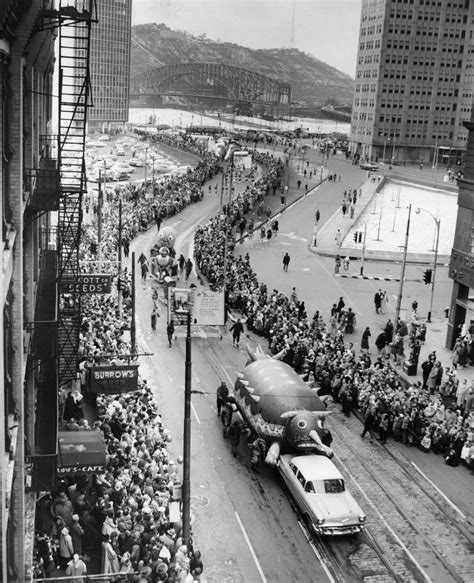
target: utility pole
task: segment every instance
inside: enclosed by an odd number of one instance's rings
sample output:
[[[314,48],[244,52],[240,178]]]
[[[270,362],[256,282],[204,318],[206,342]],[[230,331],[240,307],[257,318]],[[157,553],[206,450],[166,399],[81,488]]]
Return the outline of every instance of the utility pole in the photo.
[[[135,252],[132,252],[131,259],[132,257],[132,262],[131,275],[132,279],[131,286],[131,292],[132,296],[131,298],[132,302],[131,307],[131,352],[134,357],[137,351],[136,346],[136,301],[135,272]]]
[[[190,475],[191,453],[191,356],[191,311],[188,311],[187,318],[187,329],[185,359],[185,389],[184,412],[184,427],[183,436],[184,440],[183,449],[183,486],[182,490],[183,502],[182,512],[183,532],[183,544],[189,548],[190,536]]]
[[[407,254],[410,225],[412,203],[408,207],[409,210],[408,215],[406,233],[405,240],[404,253],[400,280],[400,284],[399,291],[397,299],[395,319],[395,331],[397,328],[400,315],[401,306],[405,274]]]
[[[99,171],[99,178],[98,201],[98,244],[97,255],[98,259],[102,258],[101,248],[102,242],[102,209],[103,203],[102,180],[102,174],[100,169]]]
[[[362,249],[362,261],[360,271],[360,275],[363,276],[364,268],[365,255],[366,245],[366,238],[367,224],[364,224],[363,246]]]
[[[122,202],[120,199],[119,204],[119,215],[118,238],[118,279],[119,283],[118,290],[118,313],[120,317],[122,313],[122,250]]]

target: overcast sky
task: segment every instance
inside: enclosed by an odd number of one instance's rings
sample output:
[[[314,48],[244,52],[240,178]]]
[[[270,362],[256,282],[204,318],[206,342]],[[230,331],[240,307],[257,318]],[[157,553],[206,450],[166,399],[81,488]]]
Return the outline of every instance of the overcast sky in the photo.
[[[141,24],[153,22],[165,24],[171,28],[185,30],[197,36],[205,33],[209,39],[232,42],[252,48],[269,48],[290,47],[293,9],[295,6],[294,47],[310,54],[354,78],[357,52],[360,15],[362,0],[132,0],[133,10],[132,24]]]

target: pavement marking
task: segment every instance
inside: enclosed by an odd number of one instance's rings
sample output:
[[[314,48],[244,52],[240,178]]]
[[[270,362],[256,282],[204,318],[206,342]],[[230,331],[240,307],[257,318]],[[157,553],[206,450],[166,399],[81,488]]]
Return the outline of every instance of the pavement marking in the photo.
[[[245,529],[238,513],[234,511],[235,515],[240,527],[248,546],[260,575],[263,582],[268,583],[266,578],[252,546],[249,538]]]
[[[201,424],[199,417],[195,408],[192,402],[191,403],[191,407],[193,411],[195,417],[198,424]]]
[[[311,540],[305,528],[298,519],[298,524],[303,532],[305,537],[309,543],[313,551],[324,570],[330,582],[331,583],[336,583],[336,579],[332,575],[324,557],[320,553],[314,544]]]
[[[373,280],[382,281],[400,281],[400,277],[389,276],[367,275],[348,274],[340,273],[335,273],[335,277],[347,278],[356,279]],[[418,280],[412,280],[415,281],[420,281]]]
[[[467,516],[457,507],[455,503],[451,501],[449,497],[430,479],[426,476],[422,470],[412,461],[411,462],[412,465],[424,478],[442,497],[461,517],[465,521]]]
[[[405,551],[407,555],[420,572],[425,580],[430,583],[433,581],[423,568],[397,534],[392,528],[381,513],[362,488],[343,462],[338,457],[338,461],[343,467],[354,483],[368,503],[375,511],[377,513],[387,529],[400,546]]]
[[[280,235],[286,237],[290,239],[297,240],[305,242],[309,241],[308,240],[308,239],[294,234],[294,232],[290,233],[280,233]]]

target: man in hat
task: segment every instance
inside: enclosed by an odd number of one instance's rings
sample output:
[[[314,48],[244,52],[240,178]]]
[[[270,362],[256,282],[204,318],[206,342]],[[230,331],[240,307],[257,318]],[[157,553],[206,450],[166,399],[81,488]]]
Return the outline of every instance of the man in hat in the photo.
[[[74,553],[72,559],[68,563],[66,569],[66,574],[71,577],[74,577],[74,583],[84,583],[84,579],[78,577],[87,574],[87,569],[86,565],[80,557],[78,553]]]

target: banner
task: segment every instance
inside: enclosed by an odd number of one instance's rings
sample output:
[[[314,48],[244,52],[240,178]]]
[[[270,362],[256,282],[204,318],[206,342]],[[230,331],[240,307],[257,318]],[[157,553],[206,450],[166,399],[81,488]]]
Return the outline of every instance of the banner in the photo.
[[[138,387],[138,364],[130,365],[114,365],[94,366],[89,369],[89,388],[92,393],[106,393],[110,394],[136,391]]]
[[[224,325],[225,302],[224,301],[224,291],[212,291],[208,288],[200,289],[195,291],[194,300],[193,322],[199,325],[221,326]]]
[[[193,317],[194,307],[194,290],[191,289],[171,288],[168,291],[169,295],[168,300],[169,320],[174,320],[174,325],[186,325],[188,313],[191,313],[191,317]]]

